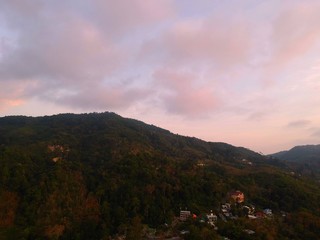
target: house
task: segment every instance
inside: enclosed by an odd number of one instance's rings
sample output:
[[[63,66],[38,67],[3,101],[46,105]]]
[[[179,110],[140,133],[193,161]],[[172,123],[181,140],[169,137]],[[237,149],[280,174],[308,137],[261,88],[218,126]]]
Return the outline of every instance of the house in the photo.
[[[242,159],[242,163],[249,165],[253,165],[251,161],[249,161],[246,159]]]
[[[221,210],[223,214],[225,214],[229,212],[227,209],[223,209]]]
[[[201,167],[205,167],[207,165],[203,162],[199,162],[198,161],[197,166]]]
[[[60,157],[55,157],[53,158],[52,159],[53,162],[57,162],[63,159]]]
[[[179,232],[181,233],[179,234],[184,235],[189,234],[191,232],[188,230],[183,230]]]
[[[213,214],[212,210],[209,215],[208,213],[206,216],[208,220],[208,222],[210,225],[214,225],[214,224],[217,220],[217,215]]]
[[[223,210],[230,211],[231,209],[231,204],[227,203],[223,204],[221,206],[222,211]]]
[[[229,197],[231,201],[236,203],[240,203],[244,202],[245,196],[244,198],[244,194],[241,191],[237,190],[238,191],[231,192],[229,193]]]
[[[248,206],[246,205],[241,208],[245,211],[246,214],[250,215],[254,214],[255,208],[254,206]]]
[[[259,211],[255,213],[256,218],[265,218],[265,216],[266,216],[264,212],[260,211]]]
[[[192,216],[191,215],[191,212],[186,210],[181,210],[180,213],[180,221],[186,221],[188,217]]]
[[[280,211],[282,217],[286,217],[287,215],[287,213],[283,211]]]
[[[257,219],[257,217],[253,215],[249,214],[248,217],[250,219]]]
[[[246,229],[242,230],[246,233],[250,235],[255,234],[255,231],[248,229]]]
[[[272,210],[270,209],[264,209],[263,212],[268,216],[272,216]]]

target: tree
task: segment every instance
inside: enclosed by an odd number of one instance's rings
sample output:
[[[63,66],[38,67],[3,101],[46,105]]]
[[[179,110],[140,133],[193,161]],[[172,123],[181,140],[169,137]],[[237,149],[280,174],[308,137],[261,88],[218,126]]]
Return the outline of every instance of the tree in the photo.
[[[143,226],[141,222],[141,218],[138,216],[136,216],[132,219],[131,224],[128,228],[126,239],[127,240],[140,240],[142,236],[142,234]]]

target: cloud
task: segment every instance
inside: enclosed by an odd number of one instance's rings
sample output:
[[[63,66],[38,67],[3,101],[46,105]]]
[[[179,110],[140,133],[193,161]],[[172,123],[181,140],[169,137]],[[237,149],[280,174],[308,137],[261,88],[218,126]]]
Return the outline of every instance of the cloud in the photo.
[[[23,12],[16,19],[28,17],[24,22],[16,20],[16,24],[10,23],[18,32],[17,45],[13,50],[3,55],[0,70],[0,74],[1,80],[32,78],[38,78],[42,81],[47,81],[54,80],[56,83],[60,81],[64,84],[70,82],[90,81],[100,79],[115,69],[122,58],[121,52],[116,44],[105,38],[98,28],[90,22],[75,15],[57,12],[51,15],[44,15],[48,9],[41,5],[36,12],[29,13],[29,8],[25,7]],[[12,14],[7,14],[8,22],[12,21],[12,16],[16,15],[18,10],[21,12],[22,6],[16,11],[15,4],[10,5]]]
[[[7,109],[19,106],[24,104],[26,102],[22,99],[15,99],[11,97],[10,98],[6,98],[0,97],[0,110],[3,111],[7,110]]]
[[[152,1],[136,0],[129,1],[123,0],[114,1],[112,0],[93,0],[90,5],[93,13],[91,17],[97,16],[95,20],[103,31],[116,37],[127,35],[131,35],[140,30],[144,28],[152,27],[159,22],[166,20],[174,15],[173,5],[173,1],[171,0]]]
[[[312,132],[311,137],[318,139],[319,142],[320,138],[320,129],[319,128],[317,129],[313,129],[313,134]]]
[[[229,69],[237,65],[246,63],[250,55],[251,45],[249,26],[246,21],[240,18],[230,18],[227,20],[222,16],[210,17],[196,19],[187,19],[178,21],[174,24],[166,31],[161,35],[145,44],[142,48],[142,57],[154,53],[159,56],[163,61],[179,65],[208,65],[212,68],[218,68]],[[161,49],[160,53],[156,50]]]
[[[131,36],[137,30],[143,28],[152,27],[159,22],[166,20],[174,15],[173,0],[152,1],[134,0],[129,1],[123,0],[114,1],[110,0],[84,0],[80,2],[77,0],[70,0],[59,3],[53,0],[28,0],[30,1],[15,0],[11,1],[1,2],[2,13],[6,16],[4,17],[9,20],[7,24],[19,30],[22,25],[30,30],[36,27],[43,25],[43,22],[38,22],[39,19],[51,21],[53,26],[63,25],[65,20],[69,18],[76,17],[88,20],[106,34],[115,38],[130,34]]]
[[[266,74],[269,79],[275,78],[278,74],[282,72],[291,64],[310,53],[315,47],[319,47],[320,33],[320,18],[319,14],[320,8],[320,4],[315,1],[300,1],[294,2],[294,1],[290,4],[282,4],[281,9],[277,16],[272,23],[272,34],[269,41],[269,50],[271,53],[270,61],[266,65]]]
[[[231,93],[242,72],[237,70],[249,63],[253,48],[252,33],[250,29],[251,24],[247,20],[242,14],[234,15],[231,16],[226,13],[221,13],[194,18],[180,18],[153,37],[146,39],[141,46],[137,61],[144,65],[154,69],[152,77],[157,83],[155,91],[160,92],[157,96],[158,101],[163,108],[170,113],[191,117],[209,115],[221,108],[232,98],[237,98],[239,93],[235,96]],[[226,96],[226,101],[221,99]]]
[[[157,85],[159,88],[159,96],[165,108],[169,112],[176,114],[180,114],[192,117],[207,115],[211,113],[218,107],[218,100],[214,90],[212,86],[207,83],[199,84],[199,79],[197,79],[197,75],[187,71],[167,68],[163,68],[154,72],[153,76]]]
[[[313,45],[317,43],[317,40],[320,36],[320,17],[318,13],[320,8],[320,4],[315,2],[313,4],[309,2],[300,2],[295,4],[290,5],[286,5],[283,10],[276,19],[274,23],[274,27],[273,40],[275,47],[277,56],[284,59],[288,58],[289,59],[296,56],[303,54],[310,49]]]
[[[294,119],[300,119],[294,114],[287,113],[297,106],[306,106],[306,100],[310,106],[319,100],[315,86],[313,92],[314,99],[310,99],[311,85],[317,86],[318,69],[311,73],[315,78],[303,87],[303,93],[297,94],[303,80],[297,79],[299,68],[290,68],[287,83],[281,83],[285,69],[301,58],[307,66],[310,62],[305,56],[313,52],[318,56],[317,46],[319,38],[319,5],[314,1],[288,3],[268,2],[254,4],[250,1],[237,3],[237,11],[230,11],[230,3],[224,2],[219,4],[206,1],[195,9],[190,9],[194,4],[185,4],[172,0],[150,1],[139,0],[125,1],[98,0],[84,1],[70,0],[59,3],[53,0],[27,0],[0,1],[1,29],[0,62],[0,83],[16,99],[45,101],[87,110],[109,110],[128,109],[136,105],[144,105],[144,109],[157,108],[161,112],[190,117],[201,116],[211,116],[220,111],[234,119],[238,118],[262,123],[286,114]],[[266,89],[263,83],[267,79],[271,79],[276,83],[271,87]],[[298,87],[296,91],[291,90],[293,83]],[[15,87],[24,90],[15,92]],[[282,126],[289,121],[281,121]],[[9,94],[5,99],[11,99]],[[124,83],[124,79],[131,79]]]
[[[86,109],[92,108],[103,110],[110,107],[123,107],[132,105],[137,101],[148,97],[150,91],[146,91],[144,86],[135,86],[121,85],[122,79],[129,76],[122,76],[131,63],[133,50],[127,35],[131,38],[140,31],[151,28],[156,24],[167,20],[173,13],[171,0],[155,1],[146,2],[141,0],[123,1],[113,1],[97,0],[80,2],[72,0],[57,4],[55,1],[32,0],[28,1],[13,0],[0,3],[0,13],[5,23],[4,25],[8,31],[5,36],[1,38],[0,55],[0,83],[6,86],[9,82],[12,88],[6,88],[14,95],[15,87],[23,85],[23,91],[18,92],[17,96],[26,100],[33,98],[52,101],[61,104]]]
[[[81,89],[80,91],[68,93],[55,94],[44,96],[47,100],[66,105],[79,109],[92,110],[97,110],[97,111],[105,109],[112,110],[112,111],[117,110],[125,109],[134,104],[140,101],[146,100],[151,93],[148,89],[131,87],[129,86],[104,86],[100,85],[98,86],[92,86],[87,89]]]
[[[298,120],[290,122],[287,125],[287,127],[292,128],[303,128],[309,126],[311,123],[311,121],[307,120]]]
[[[16,83],[8,82],[0,82],[0,110],[2,110],[21,105],[23,105],[25,101],[26,100],[24,96],[25,94],[25,89],[26,87],[24,83],[21,83],[17,85]]]

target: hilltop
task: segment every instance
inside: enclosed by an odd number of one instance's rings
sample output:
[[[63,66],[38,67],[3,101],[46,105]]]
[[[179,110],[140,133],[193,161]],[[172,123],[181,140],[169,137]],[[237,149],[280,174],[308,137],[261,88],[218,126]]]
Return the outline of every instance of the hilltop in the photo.
[[[124,118],[114,113],[105,112],[86,114],[64,114],[41,117],[12,116],[0,118],[0,239],[107,239],[111,236],[126,235],[128,239],[141,239],[142,229],[146,227],[153,228],[162,236],[169,233],[175,234],[179,226],[189,227],[190,234],[184,239],[207,239],[203,236],[228,236],[236,239],[248,228],[254,230],[255,234],[247,237],[251,239],[302,239],[306,236],[314,239],[320,226],[320,192],[318,184],[302,177],[293,176],[286,163],[263,156],[248,149],[219,142],[206,142],[196,138],[181,136],[137,120]],[[254,204],[256,209],[272,208],[275,218],[255,222],[241,217],[236,221],[218,222],[218,231],[192,221],[189,225],[176,224],[180,209],[187,208],[197,215],[218,209],[225,203],[228,192],[238,190],[245,194],[246,204]],[[281,217],[282,212],[286,213],[286,218]]]
[[[320,145],[304,145],[302,146],[296,146],[291,149],[286,151],[283,151],[276,153],[270,155],[285,161],[294,162],[305,162],[316,161],[320,162]]]
[[[319,181],[320,179],[320,145],[305,145],[301,146],[296,146],[291,149],[287,151],[283,151],[269,155],[275,159],[279,159],[283,161],[293,169],[295,173],[301,175],[310,177]]]

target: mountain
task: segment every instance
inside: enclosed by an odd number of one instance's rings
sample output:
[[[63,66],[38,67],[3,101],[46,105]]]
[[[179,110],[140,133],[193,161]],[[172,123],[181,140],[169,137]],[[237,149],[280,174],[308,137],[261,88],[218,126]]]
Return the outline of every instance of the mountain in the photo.
[[[278,158],[282,160],[293,162],[305,162],[316,161],[320,162],[320,145],[306,145],[302,146],[297,146],[287,151],[283,151],[276,153],[272,154],[271,156]]]
[[[105,112],[86,114],[64,114],[40,117],[13,116],[0,118],[0,239],[116,239],[116,235],[126,235],[126,239],[141,239],[151,227],[156,230],[158,238],[177,234],[182,230],[188,229],[189,235],[180,237],[184,239],[217,239],[223,235],[235,239],[317,239],[320,227],[320,195],[319,184],[307,178],[291,175],[291,170],[285,162],[260,155],[248,149],[218,142],[206,142],[193,137],[185,137],[137,120],[124,118],[114,113]],[[221,203],[228,201],[228,193],[237,190],[244,192],[245,204],[254,204],[257,212],[270,207],[274,213],[273,218],[249,220],[243,212],[243,205],[233,205],[233,213],[240,218],[218,221],[216,230],[195,220],[184,222],[177,221],[180,209],[187,208],[199,217],[213,210],[218,214]],[[247,236],[246,229],[254,230],[255,234]]]
[[[286,162],[286,164],[290,166],[295,173],[301,175],[320,181],[320,145],[306,145],[302,146],[297,146],[287,151],[280,152],[270,155],[273,158],[282,160]]]

